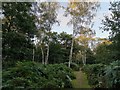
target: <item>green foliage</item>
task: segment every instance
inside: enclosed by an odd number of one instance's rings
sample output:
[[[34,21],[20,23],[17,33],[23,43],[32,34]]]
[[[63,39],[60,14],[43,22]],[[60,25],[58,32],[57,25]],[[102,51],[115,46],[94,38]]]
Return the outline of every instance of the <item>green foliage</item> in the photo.
[[[112,46],[111,44],[110,50],[113,51],[114,54],[115,52],[114,57],[115,60],[119,59],[120,61],[120,51],[119,53],[120,49],[119,46],[120,48],[120,43],[119,45],[120,41],[120,8],[119,10],[120,6],[120,1],[116,1],[116,2],[109,3],[111,4],[111,7],[109,9],[111,12],[111,16],[110,17],[106,16],[104,22],[103,20],[103,25],[105,26],[101,27],[106,31],[109,31],[110,33],[110,37],[109,35],[111,42],[112,40]]]
[[[74,74],[72,73],[72,69],[77,71],[80,67],[75,63],[71,63],[71,69],[67,67],[68,63],[63,62],[68,62],[69,54],[72,41],[72,35],[63,32],[59,34],[55,32],[51,32],[52,26],[59,21],[57,21],[57,10],[59,6],[57,2],[53,3],[48,2],[44,3],[40,3],[37,7],[37,3],[23,2],[3,2],[2,5],[3,12],[2,25],[2,55],[3,75],[3,87],[28,88],[72,88],[71,80],[75,78]],[[103,23],[105,27],[103,27],[104,30],[111,31],[110,39],[112,43],[108,45],[104,43],[100,45],[98,45],[95,52],[95,57],[94,59],[94,53],[85,45],[81,46],[80,43],[75,41],[73,47],[73,58],[74,62],[80,61],[82,59],[81,56],[86,57],[86,63],[90,65],[83,66],[83,69],[86,73],[88,77],[89,83],[92,87],[105,87],[109,88],[120,87],[120,62],[116,60],[120,60],[120,34],[119,30],[120,26],[120,11],[119,6],[120,8],[120,2],[111,3],[111,9],[112,14],[111,18],[105,16],[105,20]],[[67,12],[75,18],[71,18],[76,22],[71,22],[76,30],[73,35],[77,35],[79,31],[77,30],[81,30],[81,26],[78,25],[82,25],[81,19],[89,25],[95,13],[90,11],[94,11],[97,7],[95,3],[83,3],[86,5],[88,4],[88,6],[83,8],[86,12],[86,9],[88,13],[83,12],[83,16],[81,10],[82,2],[75,5],[80,12],[80,17],[78,17],[79,14],[71,14],[74,10],[67,8],[71,10]],[[23,62],[26,61],[31,61],[33,54],[32,49],[34,48],[32,39],[35,35],[39,43],[37,43],[35,51],[35,58],[34,62]],[[35,62],[41,62],[42,58],[41,55],[45,57],[47,53],[46,51],[49,51],[49,62],[48,60],[49,65],[43,65]],[[84,51],[82,56],[79,51]],[[34,9],[39,8],[37,11],[33,10],[32,5]],[[38,28],[40,32],[35,33]],[[55,63],[65,63],[63,64],[53,64]],[[16,61],[22,61],[18,62],[15,66]],[[44,54],[41,53],[42,49]],[[38,12],[40,15],[37,16]],[[84,41],[85,41],[90,38],[88,38]],[[49,49],[46,47],[49,46]],[[93,60],[95,59],[96,57],[96,61]],[[85,32],[82,33],[85,34]],[[98,64],[92,64],[96,63]]]
[[[120,61],[115,61],[113,62],[109,65],[105,67],[105,74],[106,84],[108,88],[120,88],[120,68],[119,64],[120,66]]]
[[[95,58],[93,53],[90,48],[87,48],[86,51],[86,64],[94,64],[95,62]]]
[[[73,62],[71,63],[69,64],[71,64],[70,67],[72,69],[75,71],[79,71],[79,67],[80,69],[79,65]],[[70,62],[68,62],[63,63],[67,66],[68,66],[68,63]]]
[[[96,49],[96,56],[95,54],[96,59],[96,63],[100,63],[105,64],[104,67],[105,68],[99,68],[99,72],[102,72],[100,73],[95,73],[97,71],[91,71],[93,70],[89,67],[91,66],[86,66],[86,69],[84,66],[84,70],[88,75],[88,78],[90,82],[91,80],[91,85],[95,85],[96,87],[115,88],[119,88],[120,86],[120,60],[119,62],[120,58],[120,30],[119,32],[120,26],[120,19],[119,21],[120,17],[120,8],[119,10],[120,5],[120,1],[116,1],[118,2],[111,2],[111,7],[109,9],[111,12],[111,16],[105,16],[105,20],[103,22],[103,26],[104,24],[103,28],[102,26],[103,30],[108,31],[110,32],[110,36],[109,36],[110,38],[109,39],[111,43],[108,42],[108,44],[104,42],[103,43],[98,45]],[[94,78],[93,81],[90,79],[89,78],[89,77]],[[96,79],[97,81],[97,83],[93,83]],[[95,74],[91,75],[88,73],[93,73]],[[94,67],[95,65],[96,64],[91,65]],[[98,77],[99,75],[99,79]],[[98,83],[99,81],[99,85]]]
[[[15,67],[11,68],[8,69],[3,71],[3,88],[10,87],[17,88],[21,87],[26,88],[71,88],[71,80],[75,78],[74,74],[73,74],[71,69],[62,64],[47,65],[43,65],[38,63],[32,62],[18,62]]]
[[[97,87],[106,88],[119,88],[120,82],[120,68],[119,64],[120,66],[120,61],[115,61],[113,62],[109,65],[97,64],[87,65],[83,67],[84,73],[85,71],[88,77],[89,83],[92,87],[99,88]]]
[[[38,13],[40,14],[39,17],[38,19],[37,17],[38,21],[37,23],[39,24],[43,24],[40,26],[40,30],[44,30],[46,33],[48,31],[47,35],[48,34],[49,37],[49,32],[50,32],[53,25],[53,24],[58,23],[57,16],[57,11],[59,7],[59,3],[55,2],[41,2],[40,4],[39,2],[38,9],[39,7]]]
[[[96,64],[94,64],[90,66],[89,65],[84,67],[84,71],[87,73],[89,81],[91,85],[95,85],[95,87],[110,88],[119,88],[120,86],[120,61],[117,60],[120,60],[120,31],[119,33],[120,25],[120,19],[119,21],[120,17],[120,8],[119,10],[120,5],[120,1],[115,2],[110,3],[111,5],[111,7],[109,9],[111,12],[112,13],[110,17],[106,16],[105,15],[105,20],[103,22],[103,26],[104,24],[103,28],[102,26],[103,30],[111,32],[110,33],[110,37],[109,35],[110,39],[109,37],[110,42],[106,43],[104,42],[98,45],[95,52],[96,63],[99,63],[106,64],[102,66],[104,67],[100,67]],[[98,70],[94,68],[99,68],[99,70]],[[95,69],[92,69],[93,68]]]
[[[104,66],[103,64],[93,64],[91,65],[87,65],[82,68],[85,73],[86,71],[86,73],[88,77],[87,77],[89,81],[89,84],[93,87],[98,87],[99,83],[99,76],[102,74]]]
[[[50,45],[50,52],[49,59],[49,63],[61,63],[65,62],[66,58],[65,60],[65,55],[64,55],[66,51],[67,50],[62,49],[62,45],[59,43],[51,42]]]
[[[3,47],[2,52],[3,68],[5,68],[7,67],[6,63],[12,62],[10,63],[12,66],[14,65],[16,61],[29,60],[33,59],[32,58],[31,56],[32,52],[32,48],[33,48],[31,37],[32,39],[33,37],[36,32],[36,28],[35,23],[34,21],[35,17],[31,12],[32,12],[31,9],[32,3],[26,2],[3,2],[2,5],[3,13],[4,17],[2,19],[3,23],[2,24],[2,45]]]
[[[95,55],[95,59],[96,57],[95,63],[109,64],[114,60],[114,54],[110,49],[110,45],[109,45],[106,43],[102,43],[98,45],[95,50],[96,54]]]
[[[48,60],[49,64],[62,63],[67,62],[69,57],[70,46],[71,42],[71,38],[72,36],[71,35],[66,33],[67,32],[63,32],[59,34],[56,32],[51,32],[50,34],[49,49],[49,62]],[[35,61],[41,62],[42,61],[41,58],[42,54],[41,53],[41,48],[42,47],[38,46],[35,51]],[[46,47],[44,43],[42,46],[44,53],[45,56],[46,54]],[[78,50],[74,50],[75,52]]]

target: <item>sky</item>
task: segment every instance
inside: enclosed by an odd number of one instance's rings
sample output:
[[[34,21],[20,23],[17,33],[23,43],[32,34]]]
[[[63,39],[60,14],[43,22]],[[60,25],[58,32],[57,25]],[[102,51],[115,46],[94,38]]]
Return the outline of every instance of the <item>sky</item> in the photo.
[[[100,25],[101,26],[103,25],[101,23],[104,18],[104,14],[105,15],[109,16],[110,15],[110,11],[108,10],[110,6],[110,3],[108,2],[100,2],[100,6],[97,11],[96,16],[93,21],[94,21],[94,25],[92,29],[93,30],[97,31],[96,32],[96,37],[107,38],[109,36],[109,32],[105,32],[105,30],[102,34],[102,30],[99,29]],[[52,31],[58,32],[59,33],[64,32],[62,31],[69,33],[67,34],[72,34],[72,25],[70,26],[71,25],[68,26],[67,24],[69,21],[71,17],[70,16],[66,17],[62,14],[64,14],[64,10],[62,9],[61,8],[58,12],[58,17],[57,18],[60,22],[60,26],[59,26],[55,24],[52,29]],[[67,6],[67,2],[61,2],[60,4],[63,6]]]
[[[100,2],[100,8],[98,8],[98,10],[96,14],[96,16],[94,20],[94,25],[92,29],[93,30],[97,31],[96,32],[96,37],[107,38],[108,38],[109,34],[109,32],[104,32],[106,31],[102,32],[103,30],[98,29],[103,25],[101,24],[103,19],[104,19],[104,15],[110,16],[108,15],[110,15],[110,11],[108,10],[110,6],[110,1],[120,1],[118,0],[99,0]],[[57,18],[60,23],[60,26],[59,26],[56,24],[53,25],[52,30],[53,31],[60,33],[63,32],[63,31],[69,33],[67,34],[72,34],[73,28],[72,30],[72,25],[70,25],[68,26],[67,24],[69,21],[71,17],[70,16],[66,17],[64,15],[64,10],[62,9],[60,9],[58,10],[58,14]],[[47,1],[53,2],[54,1],[60,2],[60,5],[65,6],[63,7],[67,6],[68,0],[36,0],[39,1],[44,1],[42,2]],[[83,1],[87,1],[89,0],[85,0]],[[81,0],[77,0],[79,1]],[[92,0],[94,1],[96,0]]]

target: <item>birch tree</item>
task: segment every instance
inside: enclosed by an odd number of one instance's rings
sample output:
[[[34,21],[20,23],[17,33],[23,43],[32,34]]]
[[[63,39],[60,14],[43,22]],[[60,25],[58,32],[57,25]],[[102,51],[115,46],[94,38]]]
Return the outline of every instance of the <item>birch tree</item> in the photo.
[[[39,3],[39,12],[40,14],[38,18],[38,24],[37,22],[38,26],[38,27],[40,31],[38,35],[39,41],[41,47],[42,57],[42,62],[43,64],[47,64],[48,63],[49,55],[49,51],[50,37],[50,32],[52,28],[53,25],[58,22],[57,19],[57,11],[59,7],[59,4],[56,2],[43,2]],[[46,54],[45,51],[43,49],[42,44],[43,42],[46,47]]]
[[[72,41],[70,53],[69,60],[69,66],[70,68],[70,64],[72,61],[72,55],[73,51],[74,39],[75,37],[79,32],[83,26],[86,27],[84,26],[92,25],[91,23],[93,18],[95,15],[95,13],[99,5],[99,3],[97,1],[95,2],[90,1],[92,2],[87,1],[89,2],[83,2],[85,1],[81,0],[81,2],[79,2],[76,0],[70,0],[70,1],[66,10],[67,14],[68,16],[68,14],[71,15],[72,19],[70,20],[69,24],[72,24],[73,26]]]
[[[77,37],[76,40],[78,41],[79,45],[83,46],[83,49],[80,50],[80,52],[82,59],[83,65],[86,65],[86,57],[87,49],[90,48],[91,48],[91,42],[92,44],[94,40],[95,42],[94,34],[95,34],[91,29],[87,28],[83,28],[83,30],[82,28],[79,34],[81,35]]]

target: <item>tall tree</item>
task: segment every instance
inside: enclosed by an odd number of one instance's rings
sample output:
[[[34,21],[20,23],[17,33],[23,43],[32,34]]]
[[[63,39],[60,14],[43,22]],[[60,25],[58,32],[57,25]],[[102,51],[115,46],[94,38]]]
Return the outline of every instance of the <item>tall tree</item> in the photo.
[[[62,49],[66,52],[64,53],[65,57],[64,59],[66,59],[64,60],[68,62],[69,60],[69,52],[71,47],[72,39],[72,35],[70,34],[65,33],[67,32],[63,32],[59,34],[59,41],[62,46]]]
[[[69,59],[69,66],[70,68],[70,64],[72,60],[73,46],[74,42],[74,38],[78,33],[82,27],[83,26],[90,25],[91,23],[91,21],[95,15],[94,11],[96,11],[98,6],[99,6],[99,3],[97,2],[87,2],[81,1],[83,2],[78,2],[75,0],[70,0],[70,2],[68,6],[66,12],[67,10],[67,13],[71,15],[72,19],[71,18],[70,24],[74,25],[73,26],[73,27],[72,42],[71,47]]]
[[[105,39],[101,39],[101,42],[98,43],[94,51],[95,51],[95,53],[96,63],[100,63],[107,64],[112,63],[110,62],[114,59],[112,57],[113,55],[110,50],[109,48],[112,43],[110,40]]]
[[[32,50],[33,46],[31,43],[31,37],[32,39],[34,35],[36,31],[35,31],[36,29],[34,21],[35,16],[31,13],[31,9],[32,3],[18,2],[3,2],[2,5],[3,12],[4,18],[3,16],[2,33],[3,37],[2,38],[3,43],[2,41],[3,50],[2,48],[3,58],[3,63],[7,61],[11,62],[9,63],[16,62],[18,60],[31,60],[32,58],[30,54],[32,54]]]
[[[112,43],[110,49],[114,54],[115,52],[114,60],[119,60],[120,58],[120,47],[119,49],[120,45],[120,1],[116,1],[118,2],[112,2],[110,3],[111,5],[112,6],[108,9],[111,11],[111,15],[109,16],[105,16],[105,20],[103,20],[103,26],[104,24],[103,28],[102,26],[103,30],[111,32],[110,33],[110,37],[109,35],[111,42],[112,40]]]
[[[86,65],[87,54],[86,56],[88,48],[91,48],[91,44],[93,40],[94,41],[95,40],[93,36],[94,36],[94,35],[93,31],[89,28],[83,28],[81,29],[79,34],[81,35],[77,37],[76,40],[78,41],[79,45],[83,46],[83,47],[80,51],[80,52],[82,56],[83,65]]]
[[[57,21],[58,23],[57,18],[57,9],[59,8],[59,4],[56,2],[41,2],[40,4],[39,2],[39,6],[38,4],[40,11],[39,9],[40,13],[39,11],[40,15],[38,17],[38,24],[37,22],[40,31],[41,31],[38,36],[42,38],[39,38],[40,44],[41,44],[42,58],[42,63],[44,60],[44,64],[47,64],[48,63],[49,55],[49,48],[50,40],[51,34],[50,36],[51,32],[49,31],[51,31],[53,24],[55,24]],[[45,41],[46,48],[47,47],[46,51],[46,55],[44,58],[44,52],[42,47],[43,39],[47,39]]]

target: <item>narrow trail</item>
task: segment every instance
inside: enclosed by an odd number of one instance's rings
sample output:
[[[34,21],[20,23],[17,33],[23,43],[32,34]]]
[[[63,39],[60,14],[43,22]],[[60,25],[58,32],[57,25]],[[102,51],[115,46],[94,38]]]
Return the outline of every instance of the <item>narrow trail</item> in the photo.
[[[81,71],[75,71],[74,73],[76,77],[77,78],[72,81],[73,88],[90,88],[90,84],[89,86],[86,74]]]

